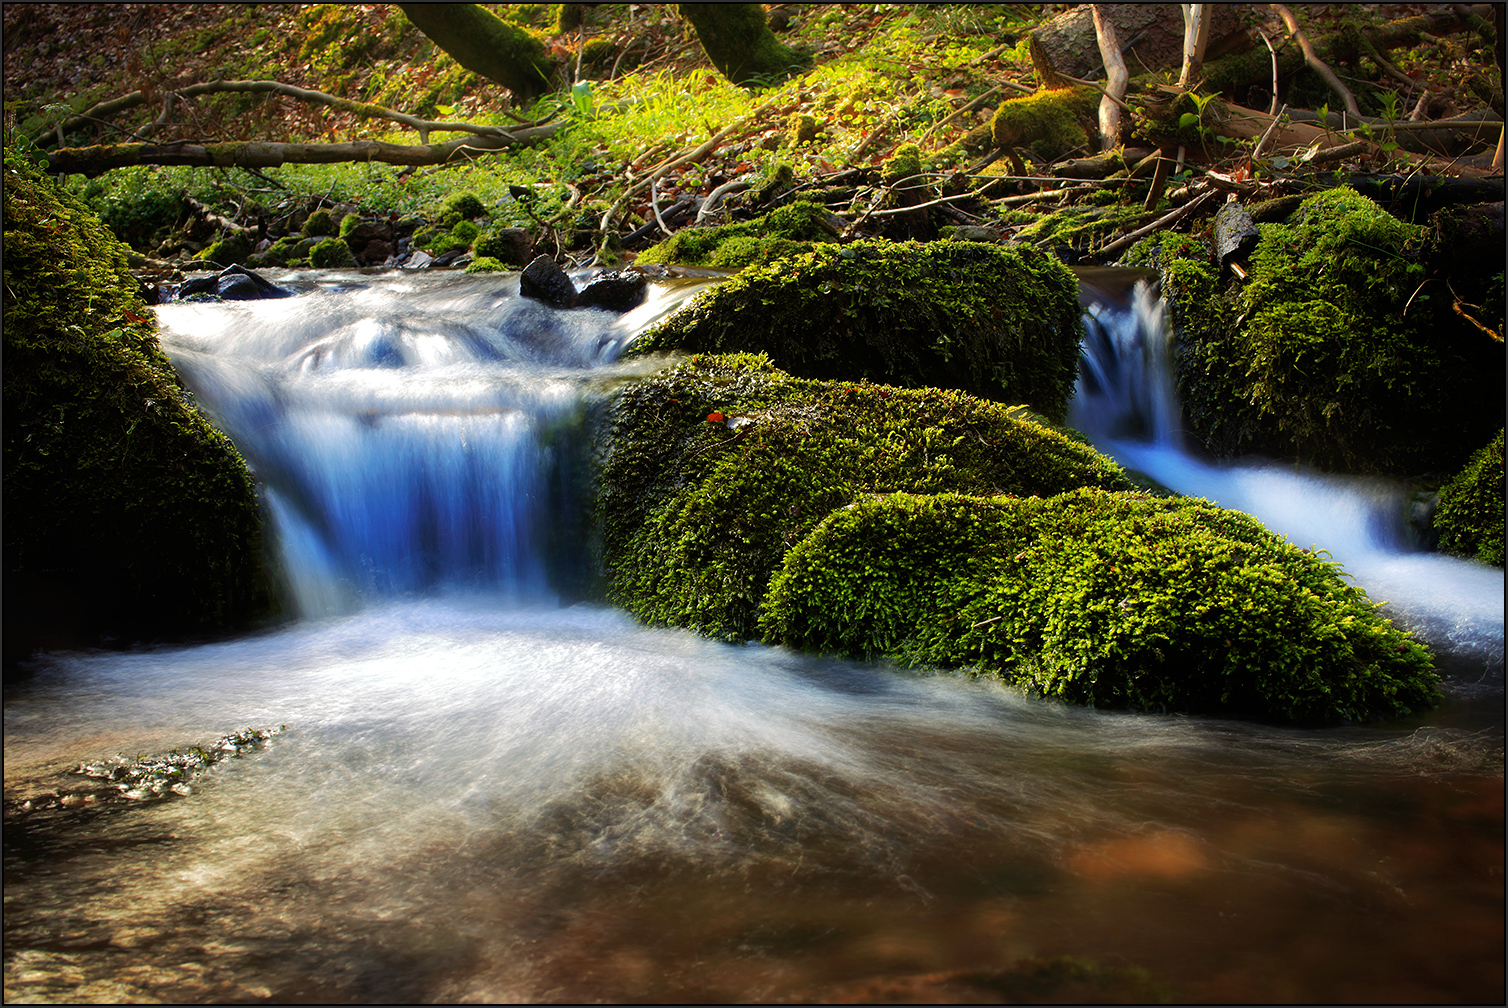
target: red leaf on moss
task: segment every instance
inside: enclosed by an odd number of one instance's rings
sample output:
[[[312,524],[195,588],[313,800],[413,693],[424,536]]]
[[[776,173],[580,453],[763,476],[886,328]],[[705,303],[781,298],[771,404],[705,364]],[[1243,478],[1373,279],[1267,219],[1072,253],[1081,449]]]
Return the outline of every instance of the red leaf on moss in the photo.
[[[725,415],[720,412],[712,412],[707,415],[706,420],[710,423],[722,423],[725,419]]]

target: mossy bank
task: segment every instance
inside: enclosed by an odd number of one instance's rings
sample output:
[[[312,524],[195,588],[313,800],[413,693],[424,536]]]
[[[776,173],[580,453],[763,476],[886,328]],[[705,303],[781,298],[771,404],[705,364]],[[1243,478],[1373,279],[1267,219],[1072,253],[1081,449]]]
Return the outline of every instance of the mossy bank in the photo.
[[[1393,716],[1432,704],[1436,679],[1426,650],[1386,622],[1328,563],[1273,536],[1251,518],[1198,501],[1160,500],[1138,494],[1117,464],[1031,413],[957,392],[792,378],[760,355],[697,356],[616,394],[599,498],[612,599],[649,623],[684,627],[727,639],[757,639],[862,656],[884,655],[995,674],[1037,693],[1097,705],[1244,715],[1284,721],[1319,722]]]
[[[1006,403],[1024,403],[1048,419],[1062,420],[1076,379],[1081,328],[1076,279],[1057,259],[1030,248],[1008,249],[980,243],[863,241],[844,245],[824,243],[798,255],[747,269],[700,297],[694,304],[640,336],[632,352],[675,350],[718,353],[749,352],[766,353],[777,367],[803,377],[958,389]]]
[[[231,443],[198,412],[159,347],[154,322],[127,267],[124,248],[79,201],[62,193],[24,158],[7,149],[4,164],[4,329],[5,603],[7,660],[25,656],[34,647],[86,646],[218,631],[243,624],[270,609],[273,595],[263,560],[261,520],[251,475]]]

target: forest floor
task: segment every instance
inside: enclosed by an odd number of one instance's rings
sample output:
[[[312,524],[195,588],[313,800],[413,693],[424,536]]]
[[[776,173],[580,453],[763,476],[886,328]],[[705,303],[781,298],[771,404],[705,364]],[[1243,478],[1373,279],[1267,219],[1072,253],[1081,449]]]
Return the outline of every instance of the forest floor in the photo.
[[[1084,166],[1100,151],[1092,111],[1081,110],[1066,142],[998,147],[989,127],[1001,100],[1022,97],[1042,84],[1027,45],[1030,31],[1072,18],[1074,5],[799,4],[771,8],[779,39],[811,55],[807,70],[763,91],[736,87],[716,72],[673,4],[595,5],[579,31],[556,32],[554,4],[486,5],[541,37],[554,57],[589,88],[550,95],[514,110],[507,90],[460,67],[419,33],[393,4],[5,4],[5,104],[8,138],[27,137],[41,148],[117,142],[157,117],[153,142],[382,140],[413,145],[414,133],[325,106],[258,94],[219,94],[159,104],[174,89],[218,79],[271,79],[420,116],[494,125],[552,117],[559,130],[533,145],[420,169],[373,163],[237,168],[131,167],[67,180],[148,257],[167,246],[174,221],[142,220],[163,207],[162,194],[185,193],[224,218],[270,237],[294,229],[320,204],[366,217],[436,217],[454,193],[475,193],[495,224],[548,232],[575,261],[627,261],[661,235],[654,218],[685,197],[702,198],[739,176],[766,181],[788,164],[786,191],[817,193],[846,225],[847,236],[936,237],[941,226],[974,226],[995,240],[1032,242],[1074,262],[1110,260],[1119,240],[1208,193],[1235,194],[1248,203],[1340,184],[1349,174],[1499,177],[1501,125],[1503,88],[1490,20],[1423,31],[1408,47],[1366,55],[1361,47],[1335,66],[1369,122],[1330,126],[1341,99],[1307,67],[1236,87],[1169,104],[1179,67],[1134,38],[1127,47],[1133,77],[1119,159],[1106,170]],[[1450,10],[1445,4],[1307,4],[1292,6],[1300,29],[1319,43]],[[1277,63],[1299,49],[1269,5],[1240,5],[1236,45]],[[901,206],[930,203],[925,215],[885,216],[884,165],[914,143],[923,176],[902,193]],[[1230,110],[1264,109],[1287,106],[1276,144],[1226,128]],[[139,88],[149,100],[131,113],[62,128],[66,118]],[[1423,124],[1451,119],[1477,124],[1429,149]],[[1207,201],[1179,225],[1198,228],[1219,203]],[[1315,113],[1316,125],[1303,126],[1298,110]]]

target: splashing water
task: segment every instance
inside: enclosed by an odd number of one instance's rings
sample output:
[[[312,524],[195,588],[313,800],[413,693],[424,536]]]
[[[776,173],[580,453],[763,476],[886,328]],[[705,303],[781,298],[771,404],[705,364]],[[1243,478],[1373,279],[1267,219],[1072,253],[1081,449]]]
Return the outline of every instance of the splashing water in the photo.
[[[585,563],[582,419],[599,393],[634,373],[610,361],[646,320],[685,294],[661,289],[636,318],[548,311],[518,300],[507,279],[353,276],[282,301],[164,309],[164,344],[204,404],[248,456],[263,484],[304,619],[270,632],[198,646],[39,656],[6,699],[6,992],[9,1000],[290,1002],[912,1000],[996,999],[1021,976],[1059,1000],[1491,1001],[1503,988],[1501,713],[1455,682],[1447,708],[1403,723],[1315,731],[1078,709],[1029,700],[996,683],[723,643],[640,626],[608,607],[563,604],[562,572]],[[161,751],[248,727],[287,724],[261,751],[213,763],[182,799],[58,803],[80,761]],[[1044,988],[1036,966],[1066,955],[1097,964],[1093,983]]]

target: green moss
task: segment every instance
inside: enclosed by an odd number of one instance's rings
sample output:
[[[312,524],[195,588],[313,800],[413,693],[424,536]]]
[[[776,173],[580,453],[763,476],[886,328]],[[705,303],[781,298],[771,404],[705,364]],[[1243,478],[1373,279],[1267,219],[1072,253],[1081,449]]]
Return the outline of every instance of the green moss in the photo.
[[[835,241],[824,206],[804,201],[798,201],[779,208],[753,221],[708,228],[686,228],[640,254],[636,261],[643,263],[665,263],[737,270],[749,265],[770,263],[777,259],[810,249],[814,243]]]
[[[1094,122],[1100,96],[1097,89],[1088,86],[1062,89],[1040,89],[1032,95],[1015,96],[999,104],[991,123],[992,141],[998,147],[1027,146],[1039,156],[1049,161],[1055,160],[1073,149],[1093,145],[1089,124]]]
[[[1462,336],[1444,298],[1433,304],[1430,290],[1420,288],[1429,271],[1420,258],[1423,228],[1399,221],[1356,192],[1342,187],[1307,198],[1287,224],[1259,224],[1262,236],[1249,262],[1250,280],[1222,291],[1209,258],[1164,260],[1165,288],[1180,312],[1180,389],[1190,426],[1217,455],[1257,452],[1292,457],[1329,470],[1405,474],[1456,467],[1464,458],[1461,444],[1481,443],[1502,421],[1501,347],[1493,367],[1490,349]]]
[[[199,413],[158,346],[154,322],[125,263],[125,249],[88,210],[8,148],[4,164],[4,463],[7,656],[14,657],[36,646],[92,646],[107,637],[145,639],[231,627],[267,610],[273,597],[262,559],[262,529],[252,479],[231,443]]]
[[[867,494],[900,491],[1041,494],[1088,485],[1129,490],[1128,478],[1110,459],[1024,412],[957,392],[795,379],[776,368],[762,355],[696,356],[674,369],[623,389],[616,402],[599,497],[613,599],[647,622],[687,627],[730,639],[752,636],[768,580],[788,549],[805,537],[826,514]],[[745,418],[750,424],[732,429],[725,418]]]
[[[885,182],[892,183],[920,175],[922,171],[919,147],[915,144],[904,144],[897,149],[890,159],[886,161],[883,167],[883,177]]]
[[[332,213],[327,209],[320,208],[310,214],[303,227],[303,235],[311,237],[334,236],[338,231],[338,227]]]
[[[506,272],[513,268],[496,259],[485,256],[477,256],[465,268],[465,273],[483,273]]]
[[[1504,565],[1505,543],[1505,516],[1504,433],[1501,429],[1492,442],[1476,452],[1462,469],[1441,491],[1435,526],[1440,532],[1440,547],[1443,551],[1500,567]]]
[[[1246,515],[1200,501],[1083,489],[1050,498],[891,495],[861,500],[832,513],[789,553],[771,582],[759,625],[768,640],[830,652],[902,655],[914,661],[993,674],[1039,695],[1095,706],[1246,716],[1307,724],[1398,716],[1433,705],[1438,681],[1428,651],[1377,613],[1363,593],[1343,580],[1334,564],[1289,544]]]
[[[1006,402],[1022,402],[1051,420],[1063,418],[1078,368],[1080,325],[1076,279],[1058,260],[1032,249],[959,242],[901,243],[874,241],[846,245],[818,244],[807,252],[763,266],[750,267],[639,337],[630,352],[679,349],[702,352],[766,352],[778,366],[803,377],[870,379],[904,385],[957,388]]]
[[[309,251],[309,264],[316,268],[343,268],[355,266],[356,262],[346,242],[338,238],[327,238],[312,247]]]
[[[1033,222],[1017,231],[1014,237],[1017,241],[1029,242],[1045,249],[1065,245],[1083,251],[1089,249],[1097,238],[1101,243],[1133,228],[1145,219],[1145,212],[1138,206],[1100,206],[1087,205],[1072,207],[1036,218]]]
[[[813,141],[817,134],[817,120],[812,115],[803,113],[793,113],[787,121],[785,136],[785,145],[789,147],[796,147]]]
[[[362,219],[360,215],[355,213],[348,213],[341,219],[338,232],[341,237],[347,236],[362,223]]]
[[[460,220],[468,221],[478,218],[487,216],[488,212],[481,199],[471,192],[458,192],[447,197],[442,206],[442,214],[457,214]]]
[[[222,266],[245,263],[252,251],[251,243],[244,235],[232,234],[214,242],[200,253],[196,258],[212,262]]]

